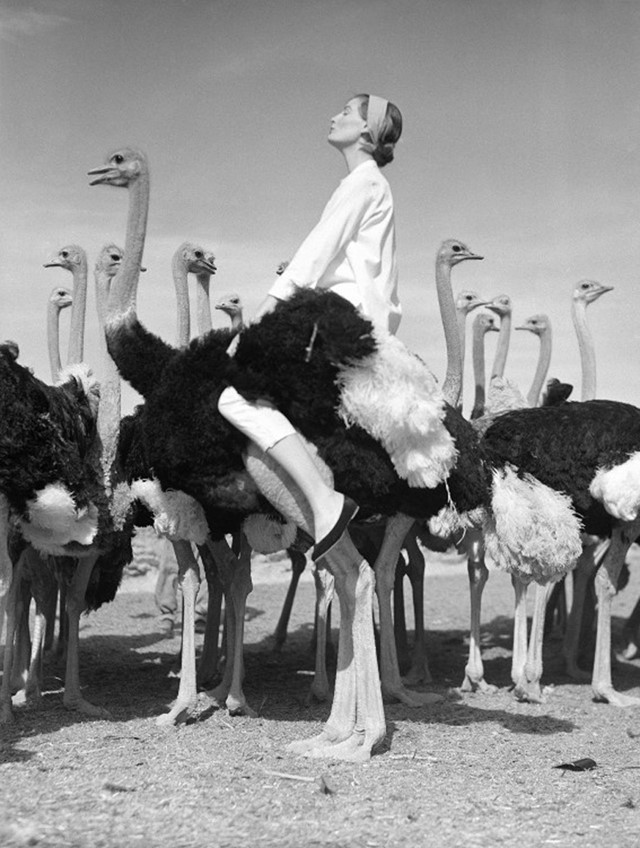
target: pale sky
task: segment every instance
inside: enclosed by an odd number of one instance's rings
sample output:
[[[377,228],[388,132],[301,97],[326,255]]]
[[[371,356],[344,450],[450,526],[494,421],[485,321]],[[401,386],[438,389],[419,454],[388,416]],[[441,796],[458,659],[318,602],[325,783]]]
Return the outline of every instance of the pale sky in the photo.
[[[211,295],[239,291],[250,314],[266,293],[278,263],[292,255],[346,171],[342,157],[325,142],[330,119],[353,94],[363,91],[387,96],[403,111],[405,129],[393,163],[384,170],[395,197],[403,319],[398,336],[444,376],[444,341],[434,286],[434,257],[443,238],[459,238],[486,259],[454,269],[454,289],[474,288],[487,298],[506,292],[514,302],[514,325],[536,312],[548,312],[555,332],[551,374],[573,383],[579,400],[581,367],[570,317],[570,294],[577,281],[587,277],[616,287],[588,310],[598,358],[598,395],[640,404],[640,378],[631,367],[640,353],[637,307],[640,296],[640,154],[640,3],[633,0],[189,0],[0,0],[0,155],[2,160],[0,298],[0,337],[18,341],[22,363],[49,379],[45,332],[47,298],[53,286],[72,282],[66,271],[42,266],[63,244],[80,243],[88,253],[90,269],[105,242],[124,243],[127,192],[89,186],[86,173],[117,146],[137,145],[149,154],[152,182],[148,237],[138,302],[141,321],[170,341],[175,341],[175,311],[170,258],[182,240],[196,241],[216,253],[218,268]],[[526,393],[535,369],[538,341],[530,334],[514,333],[506,373]],[[90,290],[85,360],[96,360],[95,298]],[[489,336],[487,355],[490,360],[496,336]],[[125,412],[135,398],[125,393]],[[217,327],[228,319],[214,312]]]

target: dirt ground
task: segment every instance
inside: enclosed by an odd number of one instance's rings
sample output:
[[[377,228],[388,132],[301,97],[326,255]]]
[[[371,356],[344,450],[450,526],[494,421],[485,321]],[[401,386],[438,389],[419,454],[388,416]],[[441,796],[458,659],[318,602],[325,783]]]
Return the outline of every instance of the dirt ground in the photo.
[[[110,720],[92,720],[64,711],[59,667],[47,665],[45,698],[40,709],[17,709],[15,724],[0,731],[0,845],[93,848],[217,846],[328,846],[349,848],[397,846],[640,846],[640,707],[623,710],[593,702],[589,684],[574,684],[563,674],[559,638],[548,640],[545,656],[545,704],[518,704],[509,690],[512,594],[508,577],[494,571],[486,587],[483,610],[483,637],[486,678],[501,687],[495,695],[461,694],[455,690],[463,678],[468,620],[468,594],[465,567],[457,556],[429,557],[425,606],[434,689],[447,697],[434,707],[413,709],[397,704],[386,705],[388,733],[384,747],[365,766],[307,759],[286,754],[286,742],[316,733],[328,714],[328,705],[306,705],[313,664],[310,646],[314,592],[310,574],[304,574],[293,611],[290,634],[281,655],[273,655],[271,636],[288,582],[288,561],[256,562],[246,626],[246,693],[259,718],[232,718],[223,710],[206,710],[196,722],[170,729],[157,728],[155,718],[165,711],[178,687],[173,671],[180,638],[160,635],[151,576],[127,578],[115,602],[83,618],[81,668],[85,697],[111,710]],[[614,642],[640,591],[640,561],[634,564],[629,585],[614,601]],[[640,696],[640,660],[615,663],[613,679],[618,689]],[[592,771],[570,772],[553,766],[589,756],[598,764]]]

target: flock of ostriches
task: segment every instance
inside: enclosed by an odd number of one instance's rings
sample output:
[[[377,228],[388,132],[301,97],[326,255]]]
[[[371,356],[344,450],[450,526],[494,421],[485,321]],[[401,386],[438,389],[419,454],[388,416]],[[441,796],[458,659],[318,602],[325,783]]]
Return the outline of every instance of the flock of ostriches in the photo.
[[[540,701],[545,613],[549,599],[566,575],[572,576],[573,596],[563,645],[568,672],[577,678],[582,612],[594,574],[597,624],[592,686],[596,698],[620,707],[640,702],[613,689],[611,674],[611,604],[630,544],[640,535],[640,408],[595,398],[595,359],[585,309],[609,288],[588,280],[577,284],[571,305],[583,366],[582,400],[567,401],[571,387],[554,379],[545,384],[551,356],[551,325],[546,315],[534,315],[520,328],[539,336],[539,360],[527,397],[503,377],[511,328],[511,302],[505,294],[487,302],[472,291],[453,296],[450,272],[459,262],[481,259],[460,241],[445,240],[437,254],[435,279],[447,349],[447,373],[440,386],[423,362],[396,339],[382,335],[347,302],[331,293],[304,289],[257,322],[243,327],[240,297],[231,294],[216,305],[232,317],[229,328],[212,329],[208,282],[216,270],[213,253],[186,242],[173,255],[178,337],[175,346],[148,332],[135,314],[147,223],[150,172],[144,153],[124,147],[91,172],[91,183],[127,188],[129,205],[124,251],[111,243],[102,249],[95,267],[96,302],[100,324],[100,385],[83,358],[88,259],[80,246],[67,245],[47,264],[73,273],[73,291],[56,286],[49,299],[48,334],[52,384],[38,380],[22,362],[16,342],[0,344],[0,615],[6,622],[0,722],[11,722],[17,701],[35,704],[41,699],[43,650],[55,620],[59,596],[66,662],[64,704],[87,715],[109,715],[83,698],[79,672],[79,616],[114,598],[132,551],[131,541],[137,527],[152,526],[174,546],[184,596],[179,696],[159,723],[175,723],[195,713],[200,690],[233,713],[252,714],[243,692],[243,628],[252,552],[288,551],[294,574],[276,633],[282,640],[295,588],[314,538],[310,511],[294,482],[268,457],[223,419],[216,408],[220,392],[230,383],[248,398],[267,397],[289,417],[307,444],[323,476],[360,505],[360,514],[338,545],[316,563],[318,639],[313,694],[328,698],[324,633],[334,588],[340,605],[339,655],[330,717],[317,737],[290,742],[292,753],[365,761],[385,736],[383,696],[426,707],[440,697],[407,687],[429,679],[423,628],[424,547],[456,547],[467,554],[470,591],[470,648],[462,690],[494,690],[484,676],[480,645],[481,598],[488,574],[485,556],[510,574],[515,592],[512,677],[518,699]],[[415,650],[409,674],[400,676],[397,644],[403,645],[402,575],[409,573],[416,616]],[[466,316],[482,304],[491,311],[476,313],[472,334],[476,395],[470,421],[461,411]],[[209,586],[209,605],[202,654],[196,664],[194,608],[200,581],[199,557]],[[61,366],[58,332],[60,310],[72,308],[67,366]],[[127,380],[143,399],[131,416],[120,415],[121,379]],[[189,274],[198,279],[198,334],[190,340]],[[495,361],[485,385],[484,340],[490,331],[499,331]],[[218,646],[223,596],[227,658],[220,676]],[[372,610],[374,590],[378,599],[379,647],[376,651]],[[529,630],[525,594],[532,583],[536,596]],[[629,634],[638,627],[638,607],[629,622]]]

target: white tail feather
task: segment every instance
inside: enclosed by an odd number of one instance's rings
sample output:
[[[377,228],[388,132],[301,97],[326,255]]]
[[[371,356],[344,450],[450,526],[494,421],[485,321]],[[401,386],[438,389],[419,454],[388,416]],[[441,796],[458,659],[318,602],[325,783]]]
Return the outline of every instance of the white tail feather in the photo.
[[[590,492],[593,497],[604,505],[605,509],[615,518],[625,521],[631,521],[637,518],[640,508],[640,453],[634,453],[627,461],[610,469],[599,469],[596,474],[590,486]]]
[[[135,480],[131,487],[133,497],[139,499],[153,514],[156,533],[173,541],[187,541],[203,545],[208,535],[208,526],[204,512],[199,502],[184,492],[177,490],[163,490],[157,479]]]
[[[339,378],[341,393],[340,414],[347,424],[357,424],[382,443],[389,455],[399,476],[407,480],[410,486],[433,488],[446,478],[455,462],[457,453],[453,439],[443,424],[445,410],[443,394],[426,365],[406,348],[397,338],[376,329],[377,351],[365,360],[342,368]]]
[[[78,510],[72,494],[60,483],[48,485],[36,493],[36,498],[27,502],[27,518],[19,520],[21,531],[26,540],[39,550],[46,553],[61,553],[64,545],[74,542],[84,545],[89,545],[94,541],[98,528],[98,508],[94,505]]]

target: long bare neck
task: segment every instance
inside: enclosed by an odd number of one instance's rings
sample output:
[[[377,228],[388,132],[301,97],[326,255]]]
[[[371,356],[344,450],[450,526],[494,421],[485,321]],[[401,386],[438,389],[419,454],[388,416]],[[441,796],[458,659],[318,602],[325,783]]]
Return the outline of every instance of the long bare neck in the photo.
[[[581,362],[582,376],[582,382],[581,401],[596,399],[596,370],[595,347],[592,335],[587,322],[586,313],[586,301],[573,299],[571,309],[573,322],[578,342]]]
[[[504,374],[510,341],[511,327],[511,314],[507,313],[501,316],[501,320],[498,341],[492,370],[491,377],[498,377],[502,378]]]
[[[57,304],[49,301],[47,312],[47,331],[48,353],[52,382],[56,382],[62,367],[61,360],[59,342],[59,326],[60,310]]]
[[[108,352],[104,330],[111,279],[104,271],[95,271],[95,291],[99,326],[98,341],[102,377],[100,385],[100,400],[97,421],[97,426],[101,444],[101,460],[104,484],[109,494],[111,490],[118,446],[119,429],[121,417],[121,380],[116,364]]]
[[[188,285],[188,273],[186,264],[183,257],[179,253],[174,256],[172,264],[173,278],[176,296],[177,320],[177,346],[182,349],[189,344],[191,331],[190,330],[190,311]]]
[[[473,368],[475,388],[474,402],[471,414],[472,419],[481,417],[484,413],[486,398],[485,350],[485,333],[483,328],[479,323],[474,323],[473,331],[472,348]]]
[[[465,358],[466,348],[466,324],[467,314],[462,310],[457,310],[457,323],[460,340],[460,377],[461,383],[460,396],[462,396],[462,389],[464,377]]]
[[[84,336],[87,295],[87,277],[88,277],[86,256],[83,255],[78,266],[74,266],[73,275],[73,297],[71,317],[69,342],[67,356],[67,365],[82,362],[84,353]]]
[[[202,335],[212,330],[212,320],[210,302],[210,275],[205,273],[196,274],[198,284],[197,289],[197,298],[196,302],[198,335]]]
[[[538,361],[533,380],[527,396],[527,401],[530,407],[534,407],[538,405],[541,391],[549,369],[551,357],[552,341],[552,335],[551,328],[549,325],[540,336],[540,347]]]
[[[443,385],[443,393],[446,401],[452,406],[458,406],[462,387],[462,363],[460,334],[458,326],[457,313],[450,280],[451,270],[450,264],[439,257],[436,261],[436,288],[445,337],[447,357],[446,375]]]
[[[109,323],[135,318],[137,288],[145,241],[148,212],[149,194],[149,177],[147,171],[141,173],[129,189],[129,205],[124,255],[120,271],[112,281],[109,297]]]

